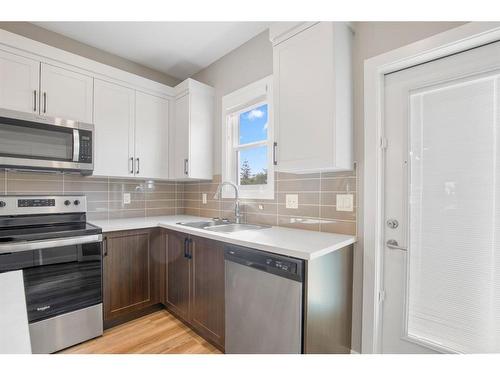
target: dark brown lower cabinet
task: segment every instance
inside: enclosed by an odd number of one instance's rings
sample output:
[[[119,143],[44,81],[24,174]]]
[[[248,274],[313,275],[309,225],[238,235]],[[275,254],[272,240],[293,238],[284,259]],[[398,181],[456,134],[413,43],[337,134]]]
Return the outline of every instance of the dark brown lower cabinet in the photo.
[[[104,242],[104,273],[103,284],[104,317],[105,323],[121,318],[138,311],[163,302],[164,288],[165,247],[164,243],[165,233],[158,229],[150,229],[106,233]]]
[[[188,323],[203,337],[222,349],[224,348],[224,256],[223,243],[200,237],[169,231],[168,233],[166,302],[167,308]]]

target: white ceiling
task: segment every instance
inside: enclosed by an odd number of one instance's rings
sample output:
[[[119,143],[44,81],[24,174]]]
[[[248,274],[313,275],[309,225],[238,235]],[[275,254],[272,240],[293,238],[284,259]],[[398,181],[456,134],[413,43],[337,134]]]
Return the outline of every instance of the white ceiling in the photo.
[[[252,38],[263,31],[269,26],[269,22],[35,22],[38,26],[50,30],[81,42],[143,65],[182,80],[189,77]]]

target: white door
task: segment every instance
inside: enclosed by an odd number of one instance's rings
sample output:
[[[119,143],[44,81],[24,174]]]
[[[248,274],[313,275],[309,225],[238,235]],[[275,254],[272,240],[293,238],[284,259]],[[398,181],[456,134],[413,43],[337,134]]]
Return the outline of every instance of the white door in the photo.
[[[41,91],[40,113],[44,115],[79,121],[88,123],[92,123],[93,78],[89,76],[71,71],[58,67],[42,63],[41,66],[41,79],[40,83]]]
[[[335,140],[335,108],[334,51],[333,35],[334,29],[331,22],[321,22],[298,34],[274,47],[274,92],[276,109],[274,113],[276,126],[275,133],[278,146],[278,159],[277,170],[292,172],[297,171],[330,169],[333,165],[335,153],[332,146]]]
[[[135,128],[135,155],[136,161],[135,172],[137,176],[149,178],[168,179],[168,148],[169,102],[165,99],[136,91]]]
[[[173,170],[174,178],[178,179],[189,178],[189,154],[190,142],[189,138],[190,126],[190,95],[187,94],[175,100],[175,117],[172,136],[173,158]]]
[[[135,110],[135,90],[97,79],[95,81],[94,113],[95,127],[95,165],[94,174],[103,176],[130,177],[134,176],[134,132]]]
[[[31,113],[38,113],[39,109],[39,82],[40,62],[27,58],[6,52],[0,50],[0,108],[4,108],[19,111]]]
[[[500,43],[495,43],[388,75],[385,81],[385,134],[387,141],[385,160],[385,248],[383,254],[383,283],[380,348],[383,353],[422,353],[453,352],[476,353],[500,352],[500,187]],[[391,239],[393,246],[386,245]]]

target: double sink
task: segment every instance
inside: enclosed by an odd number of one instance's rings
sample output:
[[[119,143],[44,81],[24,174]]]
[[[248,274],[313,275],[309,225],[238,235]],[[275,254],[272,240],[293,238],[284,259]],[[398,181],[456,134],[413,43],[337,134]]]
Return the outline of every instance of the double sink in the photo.
[[[212,220],[208,221],[186,222],[180,222],[176,224],[180,225],[214,232],[227,233],[250,230],[259,230],[263,229],[270,228],[270,226],[253,224],[233,223],[226,220]]]

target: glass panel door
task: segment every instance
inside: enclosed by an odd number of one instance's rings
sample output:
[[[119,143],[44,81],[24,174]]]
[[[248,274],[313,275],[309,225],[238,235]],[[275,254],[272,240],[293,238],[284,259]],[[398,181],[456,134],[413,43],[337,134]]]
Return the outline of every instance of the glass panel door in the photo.
[[[500,352],[500,174],[499,125],[500,76],[497,72],[452,80],[443,84],[424,88],[410,94],[410,125],[409,144],[410,152],[408,280],[406,324],[408,337],[449,351],[472,353]]]

